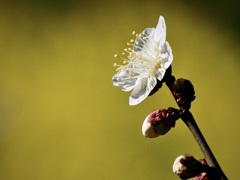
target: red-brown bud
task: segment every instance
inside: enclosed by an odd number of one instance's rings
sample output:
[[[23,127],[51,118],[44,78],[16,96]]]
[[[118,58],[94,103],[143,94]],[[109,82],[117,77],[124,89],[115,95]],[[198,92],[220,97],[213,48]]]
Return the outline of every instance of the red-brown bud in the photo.
[[[181,78],[180,78],[176,80],[170,88],[172,92],[175,99],[180,107],[183,107],[189,109],[190,107],[191,102],[195,99],[195,93],[194,88],[191,82],[188,80]]]
[[[158,136],[166,134],[171,128],[175,126],[175,122],[180,116],[178,110],[173,108],[169,108],[167,109],[157,110],[148,115],[144,121],[142,128],[142,132],[145,137],[154,138]]]
[[[180,156],[175,160],[175,161],[173,165],[173,172],[178,175],[181,179],[187,179],[202,175],[200,174],[209,170],[207,169],[211,168],[201,160],[200,161],[196,160],[193,156],[185,154]]]

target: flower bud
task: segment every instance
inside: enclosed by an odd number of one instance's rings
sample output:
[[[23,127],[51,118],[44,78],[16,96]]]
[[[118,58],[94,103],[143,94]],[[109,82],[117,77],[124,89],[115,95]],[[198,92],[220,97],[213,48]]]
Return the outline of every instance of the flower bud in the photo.
[[[185,108],[189,109],[190,107],[191,102],[195,99],[195,93],[194,88],[191,82],[188,80],[181,78],[180,78],[176,80],[171,87],[171,92],[172,90],[173,95],[177,102],[179,106],[186,106]]]
[[[190,155],[185,154],[180,156],[175,160],[175,161],[173,165],[173,172],[178,175],[181,179],[186,179],[194,177],[200,175],[201,173],[206,171],[209,167],[207,164],[204,164],[197,160],[192,156]]]
[[[208,165],[205,159],[200,159],[202,160],[198,160],[200,161],[203,166],[204,164],[205,170],[205,172],[203,172],[200,174],[194,177],[194,180],[210,180],[221,179],[221,175],[218,169],[217,169],[213,167],[208,166]]]
[[[208,174],[209,173],[204,172],[200,174],[199,175],[194,177],[194,180],[215,180],[211,178],[210,178]]]
[[[152,138],[158,137],[158,136],[166,134],[171,128],[175,126],[175,121],[180,117],[177,109],[171,108],[166,109],[168,110],[163,109],[161,110],[157,110],[148,115],[145,119],[142,126],[142,132],[145,137]]]

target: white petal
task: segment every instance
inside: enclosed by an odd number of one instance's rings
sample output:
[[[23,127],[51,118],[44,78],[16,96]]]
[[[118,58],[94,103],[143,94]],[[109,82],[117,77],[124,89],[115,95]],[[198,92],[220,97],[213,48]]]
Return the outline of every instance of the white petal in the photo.
[[[156,28],[146,28],[143,32],[146,36],[151,37],[151,38],[154,37],[155,29]]]
[[[147,84],[149,93],[153,90],[152,89],[156,86],[157,82],[156,78],[154,77],[149,77],[148,80],[148,86]]]
[[[134,105],[138,104],[146,98],[146,96],[147,82],[148,79],[146,78],[139,78],[136,83],[136,85],[133,90],[131,94],[129,99],[129,103],[130,105]]]
[[[151,43],[150,41],[154,35],[155,29],[156,28],[148,28],[146,29],[137,37],[133,46],[133,50],[136,52],[140,52],[145,50],[147,48],[145,47],[149,47],[150,42]],[[147,37],[149,38],[146,38]]]
[[[166,69],[162,68],[160,70],[159,68],[157,72],[156,73],[156,77],[160,82],[162,80],[166,71]]]
[[[154,77],[149,77],[147,78],[139,78],[136,83],[136,85],[133,90],[130,96],[129,100],[129,104],[132,105],[136,105],[143,101],[149,94],[154,87],[156,86],[157,82],[156,78]]]
[[[166,26],[165,21],[163,17],[164,16],[160,16],[159,19],[155,32],[154,37],[154,39],[157,43],[158,41],[161,46],[166,40]]]
[[[129,91],[133,89],[135,85],[137,78],[135,78],[129,79],[130,76],[135,76],[136,74],[128,70],[123,70],[121,71],[120,71],[116,74],[113,76],[112,81],[114,86],[118,86],[119,87],[124,91]]]
[[[163,66],[166,70],[171,64],[173,60],[173,56],[171,47],[168,42],[165,42],[163,46],[161,47],[160,52],[160,61],[163,65]]]

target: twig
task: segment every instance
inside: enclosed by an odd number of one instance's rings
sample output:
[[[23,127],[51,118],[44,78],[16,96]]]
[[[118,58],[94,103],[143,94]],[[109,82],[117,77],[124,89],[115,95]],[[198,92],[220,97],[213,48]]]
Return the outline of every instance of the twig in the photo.
[[[169,76],[167,76],[165,80],[166,84],[169,88],[175,99],[180,109],[181,117],[181,118],[187,126],[193,135],[199,146],[209,166],[214,168],[216,169],[218,174],[214,176],[219,178],[216,179],[219,180],[228,180],[218,163],[200,130],[193,116],[189,110],[191,106],[191,101],[195,98],[194,93],[194,89],[190,81],[186,80],[184,81],[183,79],[179,80],[179,84],[175,85],[176,86],[172,85],[176,82],[174,76],[170,75],[172,73],[170,72],[169,71]]]
[[[200,148],[205,157],[206,160],[209,166],[216,168],[218,171],[220,176],[220,180],[227,180],[227,178],[222,170],[215,157],[207,143],[196,122],[193,116],[190,111],[185,111],[181,116],[181,118],[188,127],[191,132],[192,133]]]

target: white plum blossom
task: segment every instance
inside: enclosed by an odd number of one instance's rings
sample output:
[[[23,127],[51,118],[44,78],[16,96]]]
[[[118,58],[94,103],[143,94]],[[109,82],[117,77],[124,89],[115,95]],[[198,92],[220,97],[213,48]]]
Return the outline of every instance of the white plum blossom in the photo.
[[[157,84],[157,80],[161,81],[163,78],[167,68],[170,66],[173,60],[172,50],[169,44],[166,40],[166,26],[164,18],[160,15],[159,20],[156,28],[149,28],[145,29],[142,33],[138,34],[132,33],[137,36],[135,40],[132,39],[128,44],[133,47],[125,49],[123,55],[127,52],[127,58],[120,57],[116,54],[115,57],[118,57],[123,60],[123,65],[114,64],[117,66],[117,73],[113,76],[112,80],[114,86],[118,86],[124,91],[132,91],[129,100],[129,105],[136,105],[143,101],[150,93]]]

